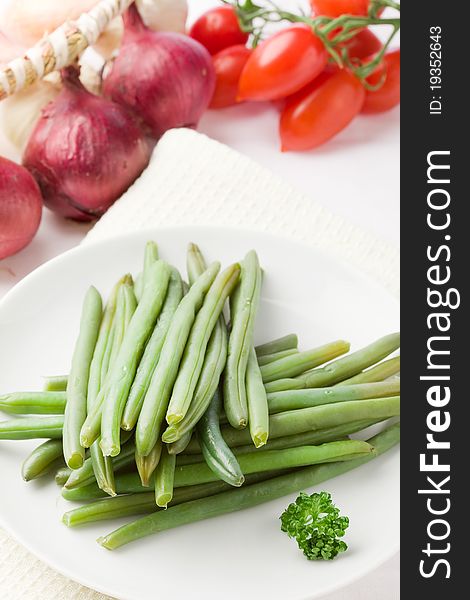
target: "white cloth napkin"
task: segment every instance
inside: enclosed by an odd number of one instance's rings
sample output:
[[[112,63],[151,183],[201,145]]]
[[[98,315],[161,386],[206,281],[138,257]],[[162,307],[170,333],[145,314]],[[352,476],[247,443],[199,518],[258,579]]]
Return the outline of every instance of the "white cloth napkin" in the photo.
[[[326,210],[320,203],[302,194],[268,170],[228,147],[192,130],[178,129],[166,133],[155,149],[150,166],[89,233],[85,241],[90,242],[132,231],[163,226],[188,225],[206,225],[238,227],[271,232],[323,249],[358,268],[387,287],[393,294],[398,294],[399,278],[399,250]]]
[[[144,173],[96,225],[85,238],[84,243],[89,243],[128,232],[155,227],[182,225],[205,225],[238,227],[275,233],[320,248],[368,275],[397,295],[399,287],[399,255],[397,249],[331,213],[316,201],[300,193],[269,171],[224,145],[191,130],[173,130],[166,134],[155,149],[151,163]],[[55,572],[0,530],[0,596],[5,600],[106,600],[105,596],[80,585]]]

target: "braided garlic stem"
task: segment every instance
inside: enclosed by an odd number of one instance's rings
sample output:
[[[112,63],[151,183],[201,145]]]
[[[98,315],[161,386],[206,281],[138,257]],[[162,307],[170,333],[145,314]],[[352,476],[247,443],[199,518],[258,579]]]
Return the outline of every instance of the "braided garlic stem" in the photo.
[[[51,72],[72,64],[81,53],[90,45],[94,44],[111,20],[126,10],[133,0],[101,0],[88,12],[82,14],[76,21],[68,21],[42,39],[34,46],[25,53],[24,57],[11,60],[4,69],[0,70],[0,100],[26,87]]]

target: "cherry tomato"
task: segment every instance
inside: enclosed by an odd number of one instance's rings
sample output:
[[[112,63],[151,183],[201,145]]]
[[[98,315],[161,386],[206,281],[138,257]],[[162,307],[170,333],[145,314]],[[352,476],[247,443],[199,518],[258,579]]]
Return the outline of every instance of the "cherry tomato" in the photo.
[[[363,59],[377,53],[382,47],[382,43],[373,32],[368,29],[363,29],[357,33],[354,37],[343,45],[347,50],[350,59]]]
[[[364,105],[362,111],[370,114],[384,112],[399,104],[400,100],[400,49],[387,53],[384,57],[383,62],[367,79],[368,83],[372,85],[379,83],[384,73],[386,78],[382,86],[375,91],[366,90],[366,95]]]
[[[246,44],[249,35],[241,30],[235,11],[232,6],[222,6],[208,11],[198,18],[189,31],[189,35],[206,47],[211,54],[215,54],[224,49],[231,46],[241,44]]]
[[[320,74],[327,64],[327,52],[323,44],[312,32],[308,26],[296,25],[281,30],[265,40],[256,47],[249,58],[241,75],[239,87],[239,99],[263,101],[274,100],[286,97],[298,91]]]
[[[251,53],[250,49],[243,45],[236,45],[225,49],[213,56],[213,62],[216,74],[216,87],[210,105],[211,108],[221,108],[233,105],[237,103],[239,79],[245,65]]]
[[[302,90],[287,100],[280,122],[280,132],[283,151],[296,151],[312,149],[324,143],[345,128],[361,110],[364,101],[365,93],[364,87],[356,76],[346,69],[328,69]]]
[[[309,0],[315,15],[322,15],[335,18],[345,14],[361,16],[365,16],[368,14],[369,4],[370,4],[369,0]]]

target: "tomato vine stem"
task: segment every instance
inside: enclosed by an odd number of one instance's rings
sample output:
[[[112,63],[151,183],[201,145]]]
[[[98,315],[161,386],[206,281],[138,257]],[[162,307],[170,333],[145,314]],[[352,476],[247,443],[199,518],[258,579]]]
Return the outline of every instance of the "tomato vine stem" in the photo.
[[[283,21],[307,24],[323,43],[332,61],[342,68],[348,68],[353,71],[367,89],[374,90],[381,86],[385,79],[385,74],[378,83],[372,87],[366,80],[380,64],[392,40],[400,28],[400,17],[381,17],[380,13],[383,8],[391,8],[399,12],[401,5],[393,0],[371,0],[369,11],[367,15],[361,16],[346,14],[334,18],[326,16],[313,16],[303,13],[294,13],[281,9],[273,0],[267,0],[263,6],[257,4],[252,0],[221,0],[233,7],[238,17],[241,29],[252,36],[251,41],[252,46],[256,47],[263,38],[266,26],[270,23],[278,23]],[[389,26],[390,30],[389,35],[380,51],[367,61],[351,61],[344,44],[352,39],[362,30],[371,25]]]

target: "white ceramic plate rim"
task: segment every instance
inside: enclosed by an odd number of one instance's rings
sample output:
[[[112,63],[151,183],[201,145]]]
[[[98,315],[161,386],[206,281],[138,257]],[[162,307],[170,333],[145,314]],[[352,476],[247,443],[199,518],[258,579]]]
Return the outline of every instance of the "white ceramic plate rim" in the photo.
[[[4,304],[14,295],[19,292],[33,280],[41,277],[43,271],[56,265],[92,246],[96,248],[104,247],[108,244],[118,240],[123,243],[136,238],[158,239],[159,232],[176,232],[191,231],[191,239],[201,239],[205,231],[225,231],[232,235],[246,234],[271,239],[272,241],[279,240],[289,245],[293,245],[308,252],[313,252],[327,256],[329,260],[337,263],[347,270],[357,278],[366,280],[368,284],[396,299],[378,283],[348,263],[334,255],[330,255],[321,248],[313,247],[286,237],[248,228],[205,226],[183,226],[165,226],[132,232],[124,235],[113,236],[84,245],[80,245],[46,262],[30,273],[10,290],[0,302],[0,313]],[[53,569],[70,579],[89,588],[105,595],[109,595],[109,591],[85,577],[82,577],[74,571],[63,566],[57,566],[44,551],[29,542],[28,538],[20,534],[13,528],[9,524],[0,512],[0,524],[10,535],[24,546],[33,554]],[[317,592],[313,591],[308,596],[304,596],[301,600],[312,600],[344,588],[367,575],[395,555],[399,550],[400,545],[398,539],[382,553],[378,555],[376,559],[368,562],[363,568]],[[126,600],[126,596],[118,596],[119,600]]]

